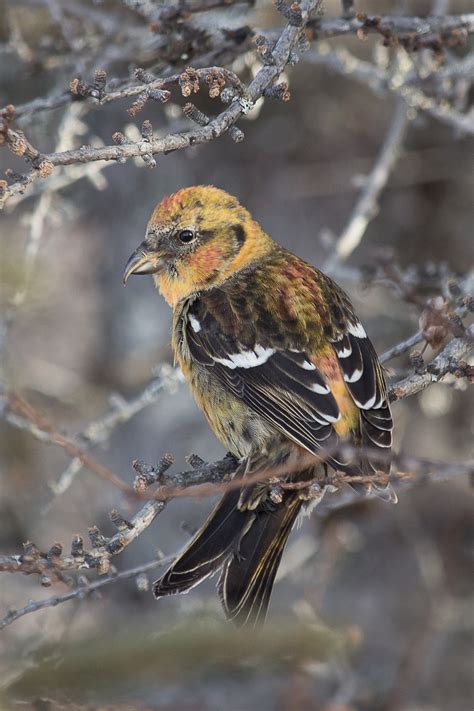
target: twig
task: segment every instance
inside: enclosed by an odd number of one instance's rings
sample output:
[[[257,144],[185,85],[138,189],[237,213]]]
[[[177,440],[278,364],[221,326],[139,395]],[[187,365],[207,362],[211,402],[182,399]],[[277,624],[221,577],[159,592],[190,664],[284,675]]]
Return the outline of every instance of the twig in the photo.
[[[307,27],[314,32],[315,38],[325,38],[350,34],[355,34],[361,30],[368,32],[385,32],[395,35],[407,35],[413,33],[426,36],[456,32],[462,30],[468,33],[474,33],[474,13],[455,15],[428,16],[424,17],[396,15],[378,16],[360,13],[357,17],[350,19],[335,17],[318,18],[310,21]]]
[[[28,432],[41,441],[59,446],[66,451],[70,457],[80,459],[83,465],[87,467],[101,478],[111,483],[126,494],[130,492],[129,486],[108,467],[100,463],[80,447],[73,439],[66,436],[57,431],[46,418],[22,398],[13,393],[0,397],[0,411],[9,423]]]
[[[140,536],[143,532],[165,508],[166,500],[148,500],[129,521],[122,525],[122,519],[118,520],[116,511],[111,513],[111,520],[113,517],[121,529],[109,538],[105,538],[95,526],[88,531],[94,548],[85,551],[83,544],[83,539],[77,535],[73,537],[70,555],[62,556],[62,544],[55,544],[48,553],[42,554],[33,543],[26,543],[23,555],[0,555],[0,572],[20,573],[30,575],[35,573],[48,579],[61,578],[61,574],[66,571],[85,569],[97,569],[100,575],[106,573],[110,570],[110,557],[120,554],[126,547]]]
[[[458,305],[453,309],[453,313],[461,318],[472,312],[472,293],[474,285],[474,270],[471,270],[456,284],[461,298],[458,299]],[[416,345],[424,340],[424,332],[420,329],[415,334],[384,352],[379,358],[380,362],[383,364],[394,358],[407,352]]]
[[[389,92],[404,100],[411,109],[427,113],[441,122],[470,135],[474,134],[474,116],[469,113],[464,114],[453,108],[449,102],[428,96],[419,89],[411,86],[407,82],[393,81],[391,75],[370,63],[359,59],[346,50],[330,51],[326,45],[321,45],[316,49],[306,53],[305,60],[314,64],[324,64],[335,71],[353,77],[378,93],[383,92]]]
[[[20,189],[8,201],[7,209],[14,209],[22,200],[33,198],[41,195],[46,191],[57,193],[63,189],[69,187],[78,181],[84,178],[88,179],[98,190],[104,189],[107,185],[106,176],[103,175],[103,171],[107,168],[113,165],[113,163],[106,163],[94,162],[92,163],[74,164],[55,171],[47,181],[33,181],[31,189],[25,192]],[[185,118],[171,122],[172,124],[156,131],[156,137],[163,137],[171,130],[176,132],[186,129],[189,125]],[[81,108],[85,108],[85,104],[80,104]],[[11,186],[13,188],[15,184]]]
[[[114,397],[111,410],[98,419],[92,422],[79,434],[75,438],[82,445],[82,451],[87,450],[99,443],[106,441],[118,426],[124,424],[145,408],[156,402],[163,392],[172,390],[174,386],[183,381],[183,377],[180,369],[162,369],[161,375],[149,383],[138,396],[128,401],[120,397]],[[84,465],[80,458],[74,458],[56,482],[50,485],[56,497],[63,494],[72,483],[75,477],[82,469]]]
[[[423,340],[423,334],[421,330],[418,330],[417,332],[407,339],[389,349],[382,354],[379,358],[380,362],[384,364],[394,358],[405,353]]]
[[[263,66],[245,91],[245,96],[237,96],[228,107],[206,125],[191,131],[171,135],[161,139],[150,138],[136,143],[119,142],[119,145],[98,147],[86,146],[76,150],[64,151],[43,155],[31,146],[22,135],[10,128],[6,127],[6,142],[15,146],[19,143],[24,147],[23,155],[33,161],[41,160],[41,165],[48,165],[48,175],[55,167],[103,160],[124,162],[130,158],[164,154],[198,144],[206,143],[217,138],[227,131],[238,119],[241,115],[246,113],[263,93],[279,76],[288,62],[292,51],[297,43],[302,31],[301,27],[288,22],[281,34],[272,52],[272,64]],[[36,168],[22,180],[4,188],[0,200],[0,208],[15,194],[25,191],[25,181],[31,182],[38,173]],[[319,5],[321,0],[306,0],[300,7],[304,22],[308,19],[309,13]],[[183,74],[174,76],[172,81],[179,81]],[[200,72],[210,72],[213,68],[196,72],[200,76]]]
[[[0,631],[25,615],[50,607],[54,607],[65,602],[75,599],[84,599],[98,590],[108,585],[128,579],[133,578],[167,564],[173,559],[173,556],[168,556],[116,573],[112,573],[107,577],[92,582],[85,585],[81,585],[65,593],[55,595],[45,599],[36,601],[30,600],[26,606],[16,609],[10,609],[4,617],[0,619]]]
[[[367,179],[361,195],[344,230],[335,243],[331,256],[322,269],[330,272],[338,261],[346,260],[360,243],[369,223],[376,215],[378,207],[378,201],[381,193],[388,181],[391,173],[397,162],[409,122],[409,117],[406,105],[403,101],[399,100],[395,108],[392,120],[373,169]]]
[[[459,361],[467,356],[473,351],[474,335],[474,327],[470,326],[466,331],[465,337],[452,339],[428,366],[426,372],[413,374],[393,385],[390,389],[390,397],[392,401],[398,400],[409,396],[421,391],[433,383],[439,382],[445,378],[448,374],[455,374],[459,367]]]

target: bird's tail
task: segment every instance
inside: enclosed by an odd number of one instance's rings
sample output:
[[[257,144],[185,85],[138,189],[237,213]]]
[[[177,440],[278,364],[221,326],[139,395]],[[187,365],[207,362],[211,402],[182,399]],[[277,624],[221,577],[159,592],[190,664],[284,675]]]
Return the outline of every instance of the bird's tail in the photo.
[[[285,546],[302,504],[301,498],[293,494],[272,510],[260,510],[255,513],[253,522],[247,533],[242,537],[238,550],[226,560],[219,582],[219,592],[226,616],[238,626],[255,627],[265,621],[275,578]]]
[[[153,589],[156,597],[186,592],[220,569],[219,592],[226,615],[238,626],[254,626],[265,620],[275,577],[285,545],[302,503],[297,494],[291,493],[280,505],[263,504],[255,510],[241,510],[238,505],[242,490],[236,489],[226,493],[188,546],[174,562],[162,578],[155,582]]]

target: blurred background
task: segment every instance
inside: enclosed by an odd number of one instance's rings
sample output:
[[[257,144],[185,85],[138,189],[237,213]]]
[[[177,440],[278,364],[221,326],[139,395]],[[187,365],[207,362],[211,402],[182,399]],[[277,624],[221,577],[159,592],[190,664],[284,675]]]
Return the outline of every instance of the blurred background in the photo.
[[[473,702],[472,493],[466,476],[444,483],[420,486],[402,495],[397,506],[366,500],[333,511],[323,506],[291,536],[274,593],[266,630],[257,641],[246,640],[225,625],[212,579],[185,596],[155,602],[144,576],[108,586],[98,595],[27,615],[0,633],[0,679],[6,708],[173,709],[275,709],[471,711]],[[0,354],[7,384],[40,409],[59,430],[77,434],[111,408],[111,397],[133,398],[172,366],[169,310],[148,278],[132,279],[124,290],[121,279],[126,259],[141,240],[154,203],[175,190],[193,184],[213,184],[235,194],[274,239],[319,267],[348,220],[365,176],[371,169],[394,113],[394,99],[329,70],[328,65],[302,62],[289,70],[291,102],[266,101],[239,123],[246,139],[237,145],[227,135],[206,145],[158,157],[153,172],[138,161],[70,167],[63,184],[54,176],[7,206],[0,216],[0,307],[4,315],[22,284],[26,246],[35,252],[28,290],[15,312]],[[419,310],[382,279],[374,278],[382,254],[406,273],[423,275],[423,296],[438,295],[449,275],[462,280],[473,263],[474,169],[472,138],[421,113],[409,126],[400,157],[361,244],[337,278],[350,295],[379,353],[418,331]],[[136,66],[153,66],[158,41],[142,17],[116,2],[29,2],[0,1],[0,105],[17,104],[66,89],[74,76],[90,77],[106,56],[108,76],[125,76]],[[107,514],[113,507],[132,515],[119,491],[83,468],[60,496],[53,489],[70,462],[65,453],[0,420],[0,553],[20,553],[22,541],[32,540],[43,551],[59,540],[68,548],[73,534],[86,535],[91,525],[113,534]],[[173,380],[152,403],[120,427],[93,454],[131,484],[135,457],[153,463],[172,451],[178,469],[186,469],[185,456],[194,453],[211,462],[225,455],[184,385]],[[472,458],[473,401],[464,381],[452,380],[394,405],[396,449],[408,455],[448,462]],[[185,101],[175,92],[169,105],[150,104],[134,119],[126,114],[130,101],[92,108],[79,102],[23,118],[21,124],[31,142],[43,152],[89,144],[109,144],[115,130],[136,139],[142,120],[150,118],[157,136],[188,127],[179,108]],[[113,561],[119,571],[180,550],[211,509],[211,499],[174,499],[148,530]],[[281,27],[282,17],[264,1],[201,14],[195,21],[212,28]],[[0,613],[68,589],[62,582],[43,590],[36,577],[3,574],[0,589]],[[330,48],[347,48],[363,60],[390,62],[394,55],[372,34],[364,41],[352,35],[331,39]],[[428,14],[430,2],[358,2],[356,10],[381,14]],[[247,82],[256,68],[252,50],[236,58],[233,67]],[[394,380],[411,371],[407,355],[388,363]],[[0,152],[0,170],[26,168],[5,149]],[[450,0],[447,13],[472,12],[470,0]],[[217,113],[216,102],[198,96],[196,102],[210,114]],[[340,15],[340,2],[326,0],[325,15]],[[449,52],[460,57],[472,50],[472,41]]]

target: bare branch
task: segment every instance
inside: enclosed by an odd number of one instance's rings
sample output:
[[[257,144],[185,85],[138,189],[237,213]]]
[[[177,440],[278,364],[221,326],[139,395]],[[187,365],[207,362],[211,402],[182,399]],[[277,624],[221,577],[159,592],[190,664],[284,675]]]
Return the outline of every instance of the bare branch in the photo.
[[[352,213],[348,223],[336,242],[331,255],[324,265],[323,270],[331,271],[338,261],[346,260],[359,245],[370,221],[375,217],[378,209],[378,200],[382,191],[387,183],[399,156],[401,148],[409,123],[409,117],[406,105],[403,101],[399,100],[395,108],[392,120],[378,156],[375,162],[373,169],[367,179],[361,195]]]
[[[393,385],[390,389],[390,396],[392,401],[401,399],[417,393],[429,386],[430,384],[442,381],[447,375],[460,373],[461,378],[464,374],[459,362],[468,356],[473,351],[474,337],[474,327],[472,326],[466,329],[466,335],[462,338],[453,338],[427,367],[426,372],[422,373],[416,373]]]
[[[146,502],[142,507],[130,520],[125,527],[121,526],[119,531],[109,538],[105,538],[95,526],[88,531],[94,548],[88,550],[84,549],[82,538],[77,535],[73,537],[70,555],[62,556],[62,545],[56,543],[57,551],[53,548],[47,553],[41,553],[33,543],[26,543],[24,547],[24,553],[20,555],[0,555],[0,572],[19,572],[25,574],[37,574],[46,578],[49,584],[51,580],[60,579],[65,571],[85,569],[97,569],[100,574],[106,574],[110,569],[110,557],[120,554],[131,543],[139,537],[165,507],[167,501],[154,499]],[[167,459],[164,467],[171,464]]]
[[[48,178],[55,167],[103,160],[123,162],[132,157],[164,154],[198,144],[206,143],[222,135],[236,122],[241,115],[246,113],[279,76],[289,61],[290,55],[297,43],[303,27],[295,26],[290,20],[276,43],[272,53],[272,64],[267,64],[262,67],[248,87],[244,87],[236,77],[231,81],[232,73],[220,68],[213,67],[202,70],[192,70],[198,80],[203,75],[207,76],[214,70],[225,72],[226,78],[241,91],[240,96],[236,96],[229,106],[206,125],[191,131],[168,136],[163,139],[150,139],[135,143],[122,143],[118,145],[95,148],[90,146],[84,146],[79,150],[62,151],[43,155],[28,142],[23,134],[10,128],[8,120],[3,129],[6,143],[16,153],[24,156],[32,162],[34,170],[25,177],[9,186],[3,186],[3,191],[0,196],[0,208],[12,196],[25,190],[26,184],[30,185],[39,175],[46,175],[42,166],[48,165]],[[320,5],[320,0],[306,0],[300,7],[303,19],[307,21],[310,12]],[[158,80],[158,82],[180,82],[188,69],[180,75],[176,75],[168,80]],[[123,90],[118,98],[132,95]],[[131,87],[128,92],[138,93],[138,87]],[[90,92],[86,86],[83,91],[87,96]],[[77,84],[75,90],[81,93],[81,88]],[[191,81],[192,91],[197,89]],[[182,92],[189,96],[187,88]],[[165,84],[159,83],[160,88]]]
[[[459,290],[461,297],[457,306],[453,309],[453,313],[461,318],[472,312],[473,308],[471,295],[474,285],[474,271],[471,270],[460,282],[457,286]],[[383,364],[394,358],[407,352],[416,345],[424,340],[424,335],[421,329],[410,337],[386,351],[379,357],[380,362]]]
[[[443,123],[459,130],[467,134],[474,134],[474,117],[470,113],[464,114],[454,109],[448,101],[428,96],[419,89],[400,79],[393,81],[390,73],[376,67],[371,63],[359,59],[343,48],[331,52],[327,45],[321,44],[317,49],[306,53],[305,60],[310,63],[327,65],[330,69],[359,80],[372,90],[378,93],[389,92],[402,99],[412,110],[425,112]]]
[[[312,30],[315,38],[325,38],[350,34],[356,34],[362,30],[366,32],[376,32],[386,37],[399,37],[403,39],[405,35],[417,34],[421,40],[430,40],[437,35],[444,36],[461,31],[469,34],[474,32],[474,13],[470,13],[458,15],[442,15],[419,17],[398,15],[390,16],[378,16],[359,13],[355,18],[349,19],[333,17],[315,19],[308,22],[308,28]]]
[[[120,397],[114,396],[111,410],[98,419],[93,421],[75,438],[82,446],[82,451],[88,450],[97,444],[106,441],[118,426],[124,424],[145,408],[157,401],[163,392],[170,392],[179,383],[184,380],[180,369],[163,368],[160,376],[149,383],[139,395],[128,401]],[[72,459],[66,470],[62,473],[57,482],[52,484],[51,487],[56,497],[64,493],[72,483],[75,477],[82,469],[84,465],[82,460],[77,457]]]
[[[84,450],[72,439],[58,432],[46,418],[22,398],[15,394],[11,393],[5,396],[0,394],[0,410],[4,418],[11,424],[28,432],[41,441],[59,446],[73,459],[77,458],[88,468],[100,477],[112,484],[125,493],[129,493],[130,489],[127,484],[110,469],[96,460]]]
[[[108,585],[132,578],[136,578],[141,575],[157,568],[165,565],[172,561],[173,556],[168,556],[119,572],[110,573],[107,577],[99,579],[85,585],[80,585],[72,590],[62,594],[58,594],[45,599],[36,601],[30,600],[24,607],[16,609],[10,609],[4,617],[0,619],[0,631],[17,620],[26,615],[50,607],[54,607],[65,602],[75,599],[84,599],[93,593]]]

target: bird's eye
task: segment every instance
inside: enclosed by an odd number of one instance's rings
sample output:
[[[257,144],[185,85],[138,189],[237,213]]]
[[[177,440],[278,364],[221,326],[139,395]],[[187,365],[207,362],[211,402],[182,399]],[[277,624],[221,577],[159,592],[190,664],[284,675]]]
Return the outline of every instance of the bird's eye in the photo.
[[[195,235],[193,231],[189,229],[183,229],[185,230],[181,230],[178,234],[178,237],[181,242],[186,244],[190,243],[195,239]]]

